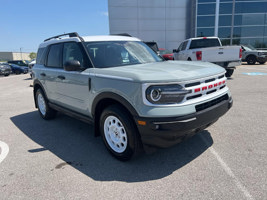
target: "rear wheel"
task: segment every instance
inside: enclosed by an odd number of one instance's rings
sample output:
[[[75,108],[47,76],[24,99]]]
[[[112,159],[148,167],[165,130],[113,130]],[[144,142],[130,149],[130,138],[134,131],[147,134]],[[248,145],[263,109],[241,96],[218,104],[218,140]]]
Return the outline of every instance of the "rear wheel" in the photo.
[[[250,65],[254,65],[256,63],[256,59],[255,56],[248,56],[247,59],[246,59],[248,64]]]
[[[234,69],[226,69],[226,73],[225,76],[227,77],[231,77],[234,71]]]
[[[109,152],[115,157],[120,160],[126,161],[130,159],[134,155],[138,152],[141,142],[137,130],[133,121],[127,112],[121,107],[117,105],[113,105],[106,108],[102,113],[100,119],[100,131],[103,138],[104,143]]]
[[[18,69],[17,71],[16,69],[15,74],[17,74],[17,75],[21,73]]]
[[[49,107],[48,102],[42,90],[40,89],[38,89],[35,95],[36,95],[37,107],[40,114],[42,118],[47,120],[51,119],[55,117],[57,112],[51,108]]]
[[[258,62],[261,64],[265,64],[266,61],[262,62]]]

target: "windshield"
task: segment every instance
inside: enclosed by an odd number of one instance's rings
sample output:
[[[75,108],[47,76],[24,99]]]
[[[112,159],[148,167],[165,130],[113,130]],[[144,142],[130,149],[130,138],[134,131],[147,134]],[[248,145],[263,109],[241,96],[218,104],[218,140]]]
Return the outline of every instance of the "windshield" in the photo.
[[[250,45],[246,46],[243,46],[243,48],[247,51],[257,50],[252,46]]]
[[[96,68],[104,68],[121,66],[147,63],[163,61],[152,49],[142,42],[136,41],[101,41],[99,42],[86,42],[85,44],[86,48],[93,63]]]

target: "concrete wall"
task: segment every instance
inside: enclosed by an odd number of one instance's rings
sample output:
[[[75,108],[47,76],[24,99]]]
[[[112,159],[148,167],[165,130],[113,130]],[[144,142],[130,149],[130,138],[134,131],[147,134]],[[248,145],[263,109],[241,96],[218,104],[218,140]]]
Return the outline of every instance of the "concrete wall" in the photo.
[[[191,0],[108,0],[109,18],[109,25],[111,34],[122,33],[128,33],[133,36],[137,37],[145,41],[157,41],[159,48],[166,48],[171,50],[177,48],[181,41],[191,36],[190,35],[190,30],[189,30],[191,19],[189,19],[191,15],[191,9],[187,9],[191,6]]]
[[[26,53],[22,52],[23,53],[17,52],[0,52],[0,60],[4,61],[17,60],[31,60],[30,56],[29,58],[30,53]]]

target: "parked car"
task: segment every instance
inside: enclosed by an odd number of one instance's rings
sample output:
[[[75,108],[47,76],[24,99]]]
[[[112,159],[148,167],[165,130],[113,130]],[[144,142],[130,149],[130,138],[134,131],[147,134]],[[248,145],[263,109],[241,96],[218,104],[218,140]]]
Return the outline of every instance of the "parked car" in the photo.
[[[21,74],[21,73],[25,74],[28,73],[28,67],[16,65],[17,64],[9,64],[11,68],[13,73],[17,74]]]
[[[28,62],[24,60],[15,60],[11,61],[8,61],[9,64],[15,64],[15,65],[28,67]]]
[[[220,39],[216,37],[202,37],[198,38],[192,38],[188,39],[181,43],[181,44],[178,48],[173,50],[174,54],[174,60],[202,61],[211,62],[225,68],[226,70],[226,76],[229,77],[233,74],[234,70],[237,65],[241,65],[242,51],[241,46],[222,46]]]
[[[176,144],[208,127],[215,122],[231,108],[233,101],[229,90],[226,84],[225,69],[219,66],[207,62],[165,61],[139,39],[125,36],[90,36],[82,37],[75,33],[69,33],[49,38],[39,45],[36,64],[33,68],[33,90],[35,105],[41,117],[46,120],[54,118],[59,111],[89,123],[93,123],[95,128],[94,132],[96,136],[101,135],[108,151],[116,158],[122,160],[128,160],[139,152],[142,147],[146,150],[157,147],[168,147]]]
[[[11,66],[10,68],[9,64],[5,63],[0,63],[0,75],[8,76],[12,73]]]
[[[36,59],[33,59],[31,62],[30,61],[28,65],[31,78],[32,78],[32,69],[34,65],[35,63],[36,65]]]
[[[144,43],[148,46],[155,52],[159,55],[160,55],[160,53],[157,43],[154,41],[144,41]]]
[[[242,49],[242,60],[243,62],[247,62],[249,65],[253,65],[257,62],[261,63],[259,64],[264,64],[267,60],[267,50],[258,50],[251,46],[241,45]]]
[[[174,60],[173,53],[170,51],[163,48],[159,48],[160,55],[166,60]]]

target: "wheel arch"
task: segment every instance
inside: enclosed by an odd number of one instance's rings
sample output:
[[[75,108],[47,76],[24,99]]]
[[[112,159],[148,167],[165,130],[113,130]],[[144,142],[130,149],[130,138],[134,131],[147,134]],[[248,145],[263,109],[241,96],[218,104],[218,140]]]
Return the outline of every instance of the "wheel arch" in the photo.
[[[46,99],[47,99],[47,96],[45,91],[40,81],[36,80],[35,80],[33,84],[33,94],[34,98],[35,108],[37,108],[37,106],[36,95],[35,95],[38,89],[41,89],[42,90],[44,94]]]
[[[254,57],[257,61],[257,59],[256,55],[252,54],[248,54],[245,59],[247,62],[247,59],[250,57]]]
[[[104,109],[111,105],[112,105],[116,104],[121,106],[130,116],[134,121],[134,116],[138,116],[138,114],[135,109],[126,99],[119,95],[111,92],[105,92],[100,94],[94,99],[92,106],[92,112],[91,112],[94,119],[94,122],[95,136],[99,136],[100,134],[99,126],[101,113],[102,113]]]

